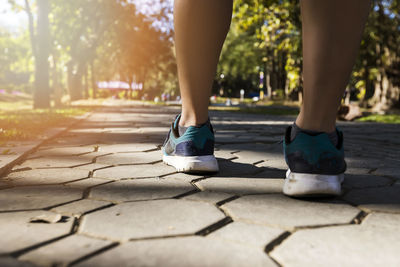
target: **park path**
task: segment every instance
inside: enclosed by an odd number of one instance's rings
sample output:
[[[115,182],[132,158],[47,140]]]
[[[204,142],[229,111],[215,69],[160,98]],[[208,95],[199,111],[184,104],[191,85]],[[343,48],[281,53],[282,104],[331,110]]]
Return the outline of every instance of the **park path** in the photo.
[[[400,266],[398,251],[400,247],[400,126],[368,123],[343,123],[349,169],[347,173],[342,196],[332,199],[313,199],[303,200],[284,197],[281,192],[286,167],[282,158],[280,141],[285,128],[294,118],[288,117],[221,112],[211,112],[217,137],[216,152],[221,170],[217,175],[209,176],[179,174],[161,162],[160,146],[178,109],[174,108],[119,105],[101,108],[64,134],[44,144],[34,153],[0,180],[0,266],[231,266]]]

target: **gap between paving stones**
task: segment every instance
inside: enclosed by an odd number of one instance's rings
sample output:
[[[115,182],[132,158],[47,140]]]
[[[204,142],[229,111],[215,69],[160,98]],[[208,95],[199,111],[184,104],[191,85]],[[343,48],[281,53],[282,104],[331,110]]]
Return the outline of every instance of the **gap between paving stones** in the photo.
[[[279,266],[284,266],[281,264],[271,255],[272,251],[278,247],[293,234],[296,232],[308,229],[316,229],[332,227],[341,226],[352,225],[356,224],[360,225],[366,218],[369,214],[361,210],[350,223],[338,224],[317,225],[315,226],[306,226],[296,227],[292,230],[290,231],[286,231],[266,245],[264,250],[267,255]]]

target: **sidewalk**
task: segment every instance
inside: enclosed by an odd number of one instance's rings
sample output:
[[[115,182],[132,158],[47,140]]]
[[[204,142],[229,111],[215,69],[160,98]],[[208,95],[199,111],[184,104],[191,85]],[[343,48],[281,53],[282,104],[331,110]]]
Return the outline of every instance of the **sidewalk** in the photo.
[[[44,145],[20,165],[14,166],[13,171],[0,179],[0,266],[219,266],[400,266],[399,250],[400,246],[400,126],[368,123],[344,123],[340,125],[345,135],[347,161],[349,166],[342,196],[334,199],[316,199],[302,200],[285,197],[281,193],[286,167],[279,142],[286,126],[294,120],[290,117],[285,117],[223,112],[212,112],[213,123],[216,130],[217,150],[221,172],[213,176],[200,176],[175,173],[174,168],[162,164],[160,148],[171,122],[178,110],[172,107],[146,107],[110,106],[96,112],[64,134]]]

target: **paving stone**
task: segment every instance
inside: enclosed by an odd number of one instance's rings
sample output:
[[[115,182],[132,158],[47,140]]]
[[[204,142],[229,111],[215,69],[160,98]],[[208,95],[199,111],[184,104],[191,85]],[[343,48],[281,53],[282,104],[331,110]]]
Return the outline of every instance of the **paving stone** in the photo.
[[[184,266],[197,266],[218,267],[233,266],[237,267],[242,266],[276,266],[261,249],[257,250],[235,243],[230,243],[222,240],[200,237],[183,237],[181,238],[172,238],[157,240],[150,240],[130,242],[115,248],[78,265],[79,266],[108,266],[113,265],[124,266],[128,263],[133,263],[138,266],[163,266],[167,267]]]
[[[254,151],[248,150],[244,151],[240,151],[233,154],[239,158],[232,161],[234,161],[243,163],[254,164],[258,162],[270,159],[277,156],[276,154],[272,154],[267,152],[268,151]]]
[[[398,179],[400,179],[400,176],[399,167],[388,167],[384,168],[379,168],[374,172],[372,173],[378,175],[382,175],[392,177]],[[399,163],[400,165],[400,162]]]
[[[233,150],[226,150],[222,149],[220,150],[216,149],[214,152],[214,154],[216,158],[225,159],[227,160],[232,159],[236,157],[233,153],[232,155]]]
[[[363,226],[368,226],[385,227],[389,227],[394,228],[396,232],[400,227],[400,214],[376,213],[369,214],[364,220],[362,223]]]
[[[94,177],[99,178],[113,180],[127,179],[136,178],[145,178],[156,177],[169,174],[175,173],[177,171],[172,167],[162,163],[158,164],[148,165],[150,164],[142,165],[129,165],[113,167],[104,169],[98,170],[94,172]]]
[[[10,188],[2,190],[0,196],[0,204],[1,202],[0,210],[4,211],[21,210],[38,209],[44,208],[60,204],[79,199],[82,197],[82,191],[78,189],[59,185],[61,186],[51,185],[53,186],[33,186]]]
[[[142,179],[119,181],[98,186],[92,189],[91,189],[89,197],[95,199],[108,200],[114,202],[134,201],[167,198],[171,198],[178,195],[191,191],[195,189],[190,183],[178,179],[170,178],[150,178],[148,179]]]
[[[362,208],[374,211],[391,212],[400,213],[400,186],[392,186],[390,187],[385,187],[362,189],[356,189],[352,190],[344,196],[344,199]]]
[[[262,167],[272,168],[284,170],[287,170],[287,165],[282,155],[278,159],[275,155],[275,158],[270,157],[263,162],[259,164],[257,164],[257,166]]]
[[[71,167],[79,165],[88,164],[92,162],[92,160],[90,159],[78,156],[70,156],[66,157],[45,157],[30,159],[26,160],[25,162],[20,165],[16,166],[18,169],[21,168],[55,168],[62,168]]]
[[[63,235],[67,234],[71,231],[73,224],[73,220],[70,219],[65,222],[51,224],[45,223],[30,223],[32,218],[42,215],[46,211],[27,211],[25,212],[18,212],[0,213],[0,227],[2,235],[0,239],[0,254],[10,253]]]
[[[346,225],[348,226],[329,227],[317,229],[310,229],[298,231],[292,235],[279,246],[271,252],[271,256],[284,266],[350,266],[400,266],[400,258],[398,255],[398,249],[400,246],[400,232],[391,228],[377,227],[365,227],[358,225]]]
[[[171,178],[183,180],[189,182],[193,181],[194,180],[204,178],[204,175],[199,174],[195,174],[179,173],[175,173],[162,177],[166,179]]]
[[[202,191],[197,193],[186,196],[184,199],[196,201],[200,201],[207,202],[215,204],[219,202],[229,198],[233,196],[233,194],[230,194],[219,192]]]
[[[18,261],[17,259],[9,257],[1,257],[0,255],[0,266],[9,267],[32,267],[36,266],[32,264],[27,262]]]
[[[388,178],[379,176],[371,175],[365,174],[367,175],[357,175],[347,174],[346,173],[345,178],[343,185],[347,187],[354,188],[360,188],[377,187],[390,185],[392,182],[392,180]]]
[[[261,195],[245,196],[223,205],[222,208],[235,220],[273,226],[282,227],[286,229],[292,229],[298,227],[323,225],[332,224],[341,224],[350,223],[360,211],[352,206],[338,202],[328,202],[299,200],[287,197],[280,194],[269,194],[265,195]]]
[[[224,177],[229,177],[241,175],[250,175],[258,172],[262,170],[261,169],[253,165],[239,162],[235,162],[228,160],[218,160],[219,168],[219,172],[215,175],[213,176]]]
[[[148,134],[152,135],[157,134],[163,134],[167,135],[168,132],[170,128],[168,127],[141,127],[139,130],[140,133],[144,134]]]
[[[218,192],[223,192],[235,195],[257,194],[274,193],[278,193],[282,192],[283,185],[284,181],[283,179],[255,178],[249,177],[218,177],[214,178],[209,178],[200,181],[196,183],[199,188],[203,190]]]
[[[123,240],[143,238],[167,236],[185,234],[192,234],[224,218],[224,214],[211,204],[200,202],[181,200],[183,199],[169,199],[165,200],[143,201],[125,203],[114,206],[107,209],[98,211],[84,216],[80,228],[80,232],[91,235],[91,236],[108,238],[116,240]]]
[[[110,165],[133,164],[149,164],[157,162],[162,160],[162,155],[161,151],[154,151],[152,152],[147,152],[125,153],[120,153],[103,156],[97,158],[96,161],[97,163]]]
[[[265,248],[266,245],[275,239],[279,236],[285,232],[281,229],[275,228],[270,227],[244,223],[242,222],[233,222],[222,228],[209,234],[208,237],[212,237],[221,238],[226,240],[240,243],[251,246],[258,247],[261,249]]]
[[[35,153],[33,154],[36,156],[53,157],[53,156],[57,157],[68,156],[72,156],[87,153],[92,152],[95,150],[95,146],[73,146],[69,147],[60,147],[48,148],[39,150]]]
[[[89,172],[84,170],[73,169],[67,168],[58,168],[56,169],[37,169],[12,172],[3,178],[15,185],[24,185],[47,184],[58,184],[70,182],[76,180],[87,178],[89,176]]]
[[[67,183],[66,186],[68,186],[81,189],[83,190],[89,188],[102,184],[104,184],[109,182],[111,182],[103,179],[89,178],[88,179],[84,179],[79,181]]]
[[[19,259],[24,261],[28,261],[37,264],[41,266],[65,266],[70,263],[86,255],[94,252],[112,243],[111,241],[100,240],[78,235],[73,235],[50,244],[39,248],[21,256]]]
[[[74,169],[78,169],[82,170],[93,171],[99,169],[105,168],[107,167],[111,167],[110,165],[97,163],[92,163],[88,164],[75,167],[72,168]]]
[[[108,205],[112,203],[109,202],[96,200],[87,199],[83,199],[78,201],[67,204],[66,205],[58,206],[50,210],[64,215],[65,215],[78,217],[84,213],[103,207]]]
[[[371,169],[363,168],[354,168],[350,166],[350,167],[347,168],[345,174],[356,175],[364,175],[369,174],[370,170]]]

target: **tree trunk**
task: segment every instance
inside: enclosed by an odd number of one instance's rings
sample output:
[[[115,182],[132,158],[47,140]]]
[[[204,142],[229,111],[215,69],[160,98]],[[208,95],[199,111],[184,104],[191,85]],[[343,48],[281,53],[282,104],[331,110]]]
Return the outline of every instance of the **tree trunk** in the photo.
[[[89,99],[90,98],[89,91],[89,81],[88,72],[88,68],[89,67],[85,66],[83,78],[84,78],[84,93],[85,99]]]
[[[48,59],[50,52],[50,44],[49,21],[49,4],[48,0],[37,0],[38,9],[37,26],[37,57],[35,61],[35,75],[34,104],[34,108],[50,108],[50,98],[49,75],[49,64]]]
[[[93,60],[90,64],[90,69],[91,79],[92,89],[93,93],[92,96],[95,100],[97,97],[97,87],[95,75],[94,63]]]
[[[61,102],[62,96],[62,86],[61,86],[58,72],[57,67],[57,59],[55,55],[53,53],[53,62],[52,81],[53,81],[52,86],[54,90],[54,103],[56,107],[61,107],[62,105],[62,100]]]

